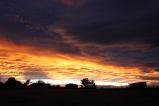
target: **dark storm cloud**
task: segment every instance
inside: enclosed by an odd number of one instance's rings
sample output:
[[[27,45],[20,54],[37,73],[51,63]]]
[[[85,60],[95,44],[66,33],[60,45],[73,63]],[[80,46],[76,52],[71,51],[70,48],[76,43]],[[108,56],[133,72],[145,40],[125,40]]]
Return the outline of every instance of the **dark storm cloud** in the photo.
[[[20,44],[28,45],[38,47],[42,47],[48,49],[56,50],[60,52],[77,53],[80,51],[75,47],[64,42],[60,35],[56,33],[51,33],[47,31],[48,24],[49,25],[56,25],[57,22],[61,20],[62,17],[65,10],[64,7],[56,2],[56,0],[19,0],[14,0],[10,1],[6,0],[1,0],[0,3],[0,15],[1,13],[0,22],[0,36],[2,36],[10,40],[15,43]]]
[[[156,71],[159,71],[159,68],[157,68]]]
[[[140,0],[142,1],[135,0],[131,1],[123,0],[95,0],[88,2],[82,7],[71,11],[66,19],[67,20],[64,25],[68,28],[68,35],[72,36],[76,39],[83,43],[90,43],[89,50],[86,46],[85,52],[93,56],[98,56],[104,59],[105,63],[109,63],[116,64],[124,66],[132,66],[157,68],[159,65],[158,59],[159,59],[158,51],[159,41],[158,31],[159,27],[159,19],[158,21],[159,16],[158,14],[159,8],[157,4],[159,3],[157,0],[152,1],[146,0]],[[96,49],[94,46],[97,45],[102,45]]]
[[[73,0],[59,0],[57,3],[57,0],[1,0],[0,3],[0,35],[9,39],[18,44],[28,45],[33,46],[39,48],[44,48],[57,51],[63,53],[71,53],[77,55],[83,55],[81,54],[97,57],[101,59],[106,63],[115,64],[125,66],[136,66],[158,68],[159,64],[159,53],[158,49],[159,45],[159,30],[159,13],[158,0],[113,0],[82,0],[81,3],[78,1],[74,2]],[[47,28],[52,25],[52,28],[60,28],[64,30],[64,32],[56,31],[51,31]]]
[[[28,38],[34,36],[43,36],[47,37],[47,35],[44,31],[46,25],[55,23],[59,17],[58,15],[55,15],[60,13],[60,8],[50,0],[44,0],[46,1],[40,0],[18,0],[14,0],[10,1],[6,0],[2,0],[1,2],[0,0],[0,7],[1,5],[0,14],[1,12],[0,23],[1,33],[8,34],[8,37],[12,39],[18,40],[22,37]]]
[[[159,1],[147,1],[143,0],[139,1],[135,0],[133,1],[119,0],[94,0],[94,2],[90,2],[82,8],[76,10],[79,12],[71,12],[70,17],[69,16],[67,25],[71,27],[68,28],[70,28],[69,33],[72,33],[72,35],[76,35],[77,38],[84,42],[92,42],[108,44],[130,43],[134,42],[137,43],[147,43],[151,44],[158,45],[157,40],[159,39],[157,35],[158,35],[159,22],[158,20],[159,16],[158,13],[159,9],[157,5]],[[73,17],[75,18],[70,18]]]
[[[159,49],[153,49],[149,51],[144,52],[140,51],[131,51],[127,50],[127,51],[115,49],[113,50],[105,51],[110,54],[111,54],[111,60],[112,58],[113,62],[117,62],[116,64],[124,65],[125,66],[129,65],[130,66],[137,66],[143,68],[141,67],[157,68],[159,65],[158,58],[159,60]],[[120,62],[121,61],[123,62]]]

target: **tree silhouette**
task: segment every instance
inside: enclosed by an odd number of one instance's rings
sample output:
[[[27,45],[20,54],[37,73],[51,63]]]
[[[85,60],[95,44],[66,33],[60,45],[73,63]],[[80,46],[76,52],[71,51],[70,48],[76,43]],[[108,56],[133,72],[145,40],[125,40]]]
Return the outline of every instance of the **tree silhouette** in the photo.
[[[22,87],[24,85],[19,81],[18,81],[13,77],[12,77],[8,78],[8,79],[5,83],[6,86],[9,87]]]
[[[96,86],[94,82],[94,80],[90,80],[87,78],[85,78],[81,80],[82,88],[88,88],[89,89],[96,88]]]
[[[30,82],[30,80],[27,80],[24,84],[25,86],[29,86]]]
[[[77,89],[79,87],[77,86],[79,85],[70,83],[65,86],[65,87],[69,89]]]
[[[36,83],[31,84],[27,87],[34,88],[51,88],[51,85],[44,82],[40,80]]]

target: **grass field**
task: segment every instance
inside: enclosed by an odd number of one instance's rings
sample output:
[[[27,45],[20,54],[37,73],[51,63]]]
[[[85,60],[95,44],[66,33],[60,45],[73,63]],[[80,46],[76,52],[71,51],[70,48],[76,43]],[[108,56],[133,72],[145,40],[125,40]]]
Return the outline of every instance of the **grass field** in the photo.
[[[61,105],[76,106],[92,106],[90,105],[97,106],[123,106],[121,105],[128,106],[159,106],[159,89],[135,89],[111,89],[99,90],[93,89],[95,90],[83,89],[0,89],[0,106],[57,106]]]

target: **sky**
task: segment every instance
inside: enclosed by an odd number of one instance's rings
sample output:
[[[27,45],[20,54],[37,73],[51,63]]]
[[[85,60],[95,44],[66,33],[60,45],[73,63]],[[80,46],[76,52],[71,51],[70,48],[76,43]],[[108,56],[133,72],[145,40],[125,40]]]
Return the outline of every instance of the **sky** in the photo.
[[[61,80],[65,81],[70,80],[79,80],[83,78],[89,78],[98,81],[116,83],[128,83],[146,81],[151,84],[159,84],[159,13],[159,1],[157,0],[0,0],[0,75],[2,80],[12,76],[20,80],[33,79],[44,79]]]

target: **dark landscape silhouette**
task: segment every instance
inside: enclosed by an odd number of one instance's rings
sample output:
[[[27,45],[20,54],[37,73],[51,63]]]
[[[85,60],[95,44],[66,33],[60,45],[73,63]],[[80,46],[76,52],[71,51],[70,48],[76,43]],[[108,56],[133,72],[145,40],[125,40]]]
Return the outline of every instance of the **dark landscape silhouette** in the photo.
[[[157,87],[147,87],[146,82],[141,82],[130,84],[130,88],[96,88],[96,86],[93,80],[89,80],[88,78],[85,78],[81,80],[81,87],[75,84],[71,83],[65,85],[65,87],[61,87],[60,85],[52,85],[39,80],[35,83],[30,83],[30,80],[28,80],[24,83],[17,81],[14,77],[10,77],[5,83],[0,82],[0,105],[3,106],[9,106],[13,105],[18,106],[22,105],[23,106],[57,106],[61,105],[76,106],[95,106],[99,105],[108,106],[118,106],[122,105],[129,106],[158,106],[159,104],[158,100],[159,96],[159,88]]]
[[[0,0],[0,106],[159,106],[159,0]]]

